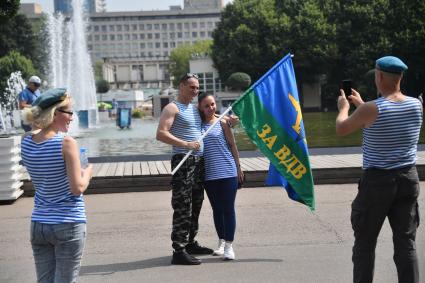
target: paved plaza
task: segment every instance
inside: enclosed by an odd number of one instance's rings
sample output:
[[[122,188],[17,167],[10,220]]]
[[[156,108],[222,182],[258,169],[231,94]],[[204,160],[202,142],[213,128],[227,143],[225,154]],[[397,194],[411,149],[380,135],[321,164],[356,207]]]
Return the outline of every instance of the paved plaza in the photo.
[[[238,259],[229,263],[212,256],[202,256],[202,266],[170,266],[171,245],[170,236],[172,210],[170,206],[171,191],[112,194],[86,195],[88,222],[88,237],[79,282],[121,282],[324,282],[352,282],[351,250],[353,238],[350,221],[350,204],[356,192],[356,184],[339,185],[316,185],[317,212],[312,213],[304,206],[289,200],[285,192],[279,188],[246,188],[239,191],[237,198],[237,230],[234,247]],[[20,198],[14,205],[0,205],[0,282],[35,282],[35,271],[29,239],[29,222],[34,198]],[[389,283],[397,282],[395,266],[392,259],[392,238],[387,220],[380,235],[377,249],[375,282]],[[198,239],[203,245],[216,246],[216,240],[209,201],[205,201],[200,220],[200,231]],[[417,240],[421,279],[425,283],[425,230],[423,224],[418,231]],[[425,194],[421,193],[420,200],[421,219],[425,219]],[[425,189],[425,181],[420,186]]]

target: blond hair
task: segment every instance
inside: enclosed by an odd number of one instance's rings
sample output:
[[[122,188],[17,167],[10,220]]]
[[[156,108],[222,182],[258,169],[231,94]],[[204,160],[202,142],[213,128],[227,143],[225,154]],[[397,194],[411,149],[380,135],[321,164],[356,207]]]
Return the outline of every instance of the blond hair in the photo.
[[[30,108],[24,108],[22,111],[22,118],[25,124],[31,124],[37,128],[44,129],[51,125],[53,121],[55,112],[58,109],[68,106],[71,102],[71,99],[68,95],[64,100],[45,109],[43,109],[38,106],[34,106]]]

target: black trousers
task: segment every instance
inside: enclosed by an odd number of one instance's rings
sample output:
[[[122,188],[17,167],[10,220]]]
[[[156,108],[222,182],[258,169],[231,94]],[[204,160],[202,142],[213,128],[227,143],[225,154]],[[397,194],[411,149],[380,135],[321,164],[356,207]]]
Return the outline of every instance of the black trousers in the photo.
[[[351,221],[355,239],[352,258],[354,266],[353,273],[353,283],[371,283],[373,279],[376,242],[385,218],[387,217],[393,233],[394,254],[393,258],[397,268],[398,281],[404,283],[419,282],[419,274],[415,240],[417,227],[419,226],[419,217],[417,200],[419,193],[419,180],[415,165],[403,168],[390,170],[372,169],[365,170],[359,182],[358,193],[352,204]]]
[[[204,188],[203,184],[204,180],[204,160],[202,157],[190,156],[189,157],[172,177],[172,198],[171,202],[173,209],[173,220],[171,237],[173,249],[177,251],[184,249],[187,244],[193,242],[199,227],[198,221],[204,198]],[[174,169],[184,157],[184,154],[176,154],[172,156],[171,164],[171,168]]]

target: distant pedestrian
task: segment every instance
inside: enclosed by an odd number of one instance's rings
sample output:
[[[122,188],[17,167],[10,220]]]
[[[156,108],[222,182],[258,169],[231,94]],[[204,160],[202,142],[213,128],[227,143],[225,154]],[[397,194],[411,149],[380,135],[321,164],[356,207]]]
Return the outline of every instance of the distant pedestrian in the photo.
[[[40,96],[40,92],[39,89],[41,85],[41,79],[37,76],[30,76],[29,80],[27,85],[22,92],[20,92],[18,96],[19,106],[20,109],[29,108],[31,107],[33,102]],[[32,127],[29,125],[24,124],[22,120],[21,121],[21,125],[25,132],[31,131]]]
[[[86,217],[83,193],[87,188],[92,175],[92,164],[85,168],[81,168],[79,157],[79,149],[76,141],[72,137],[64,135],[68,130],[73,118],[73,112],[71,106],[71,99],[64,89],[54,89],[46,92],[33,102],[33,107],[24,109],[23,117],[34,124],[40,130],[27,135],[23,140],[21,146],[21,152],[23,163],[29,173],[33,185],[35,189],[34,204],[31,220],[31,235],[30,239],[34,257],[38,282],[77,282],[86,236]]]
[[[114,97],[112,100],[111,116],[112,119],[116,119],[117,115],[118,107],[118,103]]]
[[[417,227],[419,226],[419,216],[417,199],[419,194],[419,183],[418,174],[415,166],[418,141],[423,118],[422,107],[416,98],[405,96],[400,89],[400,82],[407,67],[398,57],[386,56],[377,60],[375,67],[375,83],[378,90],[381,95],[378,99],[364,103],[359,93],[354,88],[348,98],[357,108],[352,114],[348,115],[350,107],[345,93],[340,89],[341,95],[338,99],[338,107],[339,113],[336,120],[336,133],[342,136],[347,135],[359,129],[363,129],[363,173],[359,182],[358,193],[352,204],[351,221],[355,239],[352,258],[354,266],[353,273],[353,282],[373,282],[375,250],[379,233],[387,216],[393,233],[394,257],[398,275],[398,282],[405,283],[419,283],[419,271],[415,240]]]
[[[205,188],[213,210],[213,217],[218,239],[218,249],[214,251],[213,255],[223,256],[223,260],[235,260],[235,255],[232,244],[233,244],[236,226],[235,202],[238,185],[242,183],[244,178],[244,174],[241,169],[238,151],[234,137],[229,125],[226,120],[220,120],[204,139],[205,175]],[[216,103],[213,94],[201,93],[198,98],[198,107],[201,112],[201,116],[203,120],[203,130],[207,131],[218,118],[215,116],[216,108]]]

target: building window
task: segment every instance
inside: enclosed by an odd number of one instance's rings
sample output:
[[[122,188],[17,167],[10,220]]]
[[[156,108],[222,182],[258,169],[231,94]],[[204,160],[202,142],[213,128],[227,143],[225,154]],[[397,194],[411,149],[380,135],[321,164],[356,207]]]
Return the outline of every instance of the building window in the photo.
[[[208,37],[212,37],[212,32],[210,31],[208,31]]]
[[[117,36],[117,40],[121,41],[123,38],[121,34],[118,34]]]
[[[168,51],[164,51],[164,53],[163,53],[165,57],[169,56],[169,55]]]
[[[168,34],[166,33],[162,33],[162,37],[163,39],[167,39],[168,38]]]
[[[116,35],[112,34],[110,35],[109,36],[110,40],[113,41],[115,40],[115,36]]]
[[[187,23],[184,23],[184,27],[185,29],[189,29],[189,23],[185,22]]]
[[[145,34],[140,34],[140,39],[143,39],[141,40],[145,39]]]
[[[163,44],[163,48],[168,48],[168,42],[164,42]]]
[[[174,42],[170,42],[170,46],[171,48],[175,48],[176,47],[176,43]]]
[[[145,49],[145,43],[141,42],[143,43],[140,43],[140,47],[141,49]]]
[[[192,22],[192,28],[197,28],[197,22]]]
[[[94,28],[94,32],[98,32],[99,30],[99,26],[95,25]]]
[[[88,35],[87,38],[88,41],[91,41],[92,39],[92,35]]]
[[[107,41],[107,36],[108,35],[104,34],[102,36],[102,41]]]
[[[190,38],[190,32],[184,32],[184,37],[186,38]]]
[[[138,38],[138,34],[132,34],[132,40],[137,40]]]
[[[129,25],[124,25],[124,31],[129,31],[130,28]]]
[[[146,24],[147,30],[152,30],[152,24],[147,24],[147,26]]]
[[[175,24],[174,23],[170,23],[169,26],[170,30],[174,30],[175,28]]]
[[[197,37],[197,32],[195,31],[196,32],[192,32],[192,37]]]
[[[140,30],[144,30],[145,29],[145,25],[143,24],[139,24],[139,28]]]
[[[115,26],[114,25],[110,25],[109,27],[109,31],[115,31]]]
[[[99,41],[99,35],[94,35],[94,41]]]
[[[163,24],[162,25],[162,30],[167,30],[167,24],[165,23]]]
[[[170,39],[175,39],[175,33],[173,32],[171,33],[170,34]]]
[[[161,43],[160,42],[156,42],[155,44],[155,48],[160,48],[161,47]]]
[[[153,37],[151,33],[149,33],[148,35],[147,33],[147,38],[150,39],[154,38]]]
[[[200,22],[200,28],[205,28],[205,22]]]
[[[106,32],[107,30],[107,26],[106,25],[102,25],[101,28],[102,32]]]
[[[152,42],[148,42],[147,45],[148,49],[152,49],[153,47],[153,43]]]
[[[177,23],[177,29],[180,30],[182,29],[182,23]]]
[[[117,25],[117,29],[115,30],[119,31],[122,31],[122,25]]]
[[[129,34],[125,34],[124,36],[124,40],[130,40],[130,35]]]
[[[137,31],[137,24],[132,24],[132,31]]]
[[[155,33],[155,39],[159,39],[160,37],[160,33]]]
[[[160,25],[158,24],[154,24],[154,28],[155,30],[159,30],[160,29]]]
[[[177,35],[178,38],[182,38],[183,36],[182,37],[182,32],[178,32]]]

